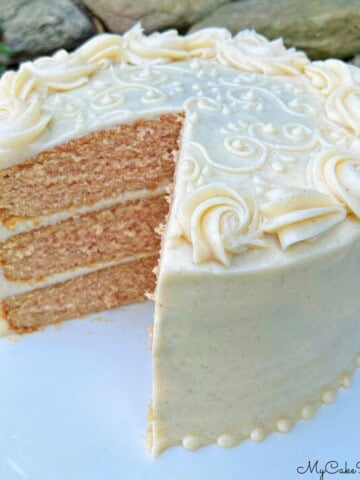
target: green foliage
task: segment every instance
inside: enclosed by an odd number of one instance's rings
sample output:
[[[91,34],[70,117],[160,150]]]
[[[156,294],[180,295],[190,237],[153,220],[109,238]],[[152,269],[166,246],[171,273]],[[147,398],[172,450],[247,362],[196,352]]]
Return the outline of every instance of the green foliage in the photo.
[[[0,55],[7,56],[9,56],[8,57],[12,55],[12,51],[9,46],[2,42],[0,42]]]
[[[0,42],[0,77],[6,70],[7,59],[12,56],[13,53],[9,46],[2,42]]]

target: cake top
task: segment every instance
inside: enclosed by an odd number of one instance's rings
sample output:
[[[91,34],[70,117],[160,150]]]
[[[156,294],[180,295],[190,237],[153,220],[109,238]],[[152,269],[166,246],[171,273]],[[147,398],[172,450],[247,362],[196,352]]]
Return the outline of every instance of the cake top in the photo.
[[[139,25],[123,36],[104,34],[93,38],[73,53],[62,50],[54,55],[23,64],[17,72],[7,72],[0,80],[1,109],[0,118],[0,168],[8,168],[48,148],[94,131],[139,118],[156,116],[165,112],[185,112],[186,118],[177,170],[175,192],[168,229],[168,238],[173,249],[185,244],[191,247],[192,262],[200,264],[212,262],[228,267],[239,254],[267,249],[276,237],[281,251],[301,242],[316,240],[319,235],[331,232],[346,219],[357,222],[360,217],[360,70],[337,59],[311,63],[303,52],[285,48],[281,40],[270,41],[252,31],[243,31],[233,37],[226,29],[212,28],[182,37],[175,31],[144,36]]]

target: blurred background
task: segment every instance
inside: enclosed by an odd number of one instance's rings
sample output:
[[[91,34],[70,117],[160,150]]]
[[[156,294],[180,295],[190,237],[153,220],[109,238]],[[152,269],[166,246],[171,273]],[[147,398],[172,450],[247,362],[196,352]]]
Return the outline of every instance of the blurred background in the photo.
[[[15,67],[19,62],[42,55],[50,54],[60,48],[73,49],[85,40],[97,33],[106,31],[122,34],[140,20],[147,33],[175,28],[184,33],[211,26],[227,27],[233,34],[244,28],[252,28],[272,39],[282,36],[287,46],[292,46],[304,50],[313,59],[322,59],[332,57],[345,59],[360,66],[360,0],[156,0],[0,0],[0,29],[1,33],[0,58],[1,69]]]

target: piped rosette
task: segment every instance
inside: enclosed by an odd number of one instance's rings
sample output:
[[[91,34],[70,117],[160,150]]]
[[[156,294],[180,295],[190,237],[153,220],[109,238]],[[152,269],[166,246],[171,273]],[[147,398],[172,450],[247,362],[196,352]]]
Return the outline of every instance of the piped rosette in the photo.
[[[214,260],[228,266],[233,256],[237,255],[247,248],[259,248],[264,246],[262,235],[259,225],[258,209],[254,198],[243,192],[239,192],[220,184],[210,184],[195,191],[186,199],[177,213],[177,217],[182,229],[182,233],[186,240],[192,244],[193,250],[193,262],[198,263]]]
[[[351,153],[344,150],[331,149],[323,151],[309,164],[308,175],[309,183],[318,190],[331,196],[346,207],[347,210],[360,218],[360,156],[355,156]]]
[[[267,195],[268,201],[260,206],[260,211],[264,217],[264,221],[263,226],[264,232],[277,235],[282,249],[286,249],[290,246],[299,242],[315,238],[344,220],[346,216],[346,209],[338,203],[330,196],[314,190],[289,187],[287,188],[276,188],[270,191]]]

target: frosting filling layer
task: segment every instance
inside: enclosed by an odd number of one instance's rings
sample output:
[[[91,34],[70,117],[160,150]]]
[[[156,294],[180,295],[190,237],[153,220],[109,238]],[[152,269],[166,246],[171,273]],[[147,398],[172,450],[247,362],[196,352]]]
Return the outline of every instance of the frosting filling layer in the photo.
[[[136,200],[166,195],[170,183],[167,181],[154,190],[143,189],[132,192],[125,192],[114,198],[104,199],[90,206],[85,206],[70,210],[66,210],[49,215],[37,217],[34,219],[27,219],[25,220],[17,219],[11,227],[12,228],[7,228],[4,224],[0,223],[0,242],[4,242],[12,236],[31,231],[32,230],[43,227],[52,226],[77,216],[100,211],[100,210]]]
[[[138,253],[146,253],[157,251],[160,245],[160,239],[155,230],[159,223],[164,222],[168,209],[168,204],[164,195],[151,198],[135,200],[89,214],[83,215],[49,227],[45,227],[12,237],[0,246],[0,256],[4,273],[9,280],[20,280],[25,281],[44,278],[49,275],[96,263],[117,260]]]
[[[121,264],[130,262],[138,259],[147,258],[157,253],[156,251],[144,254],[140,253],[118,260],[109,261],[77,268],[64,272],[51,275],[42,280],[26,281],[13,281],[7,280],[2,271],[0,274],[0,281],[1,285],[0,296],[0,300],[3,300],[8,297],[26,293],[35,289],[42,288],[60,283],[100,270]]]

